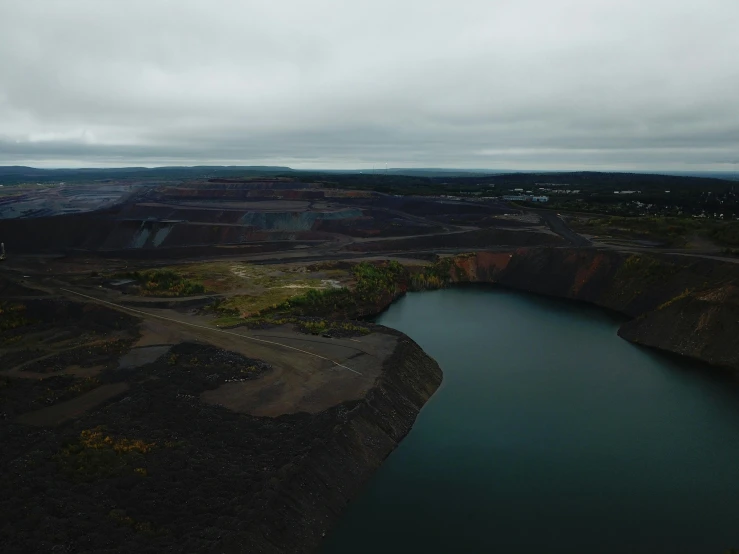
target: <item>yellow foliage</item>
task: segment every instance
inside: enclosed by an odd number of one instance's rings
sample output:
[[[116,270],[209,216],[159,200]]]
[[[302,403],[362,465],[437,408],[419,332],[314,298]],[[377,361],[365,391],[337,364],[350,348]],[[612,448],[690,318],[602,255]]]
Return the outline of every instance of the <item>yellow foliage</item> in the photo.
[[[86,448],[99,449],[112,448],[116,453],[121,454],[131,452],[137,452],[143,454],[149,453],[157,445],[154,443],[148,443],[139,439],[115,438],[104,434],[104,429],[101,425],[97,427],[89,430],[83,430],[80,435],[80,444]]]

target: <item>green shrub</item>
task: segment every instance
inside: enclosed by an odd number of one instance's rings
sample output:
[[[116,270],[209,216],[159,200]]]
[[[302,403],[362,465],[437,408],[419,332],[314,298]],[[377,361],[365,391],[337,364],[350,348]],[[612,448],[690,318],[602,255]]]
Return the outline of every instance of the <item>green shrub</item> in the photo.
[[[715,241],[722,246],[739,246],[739,222],[727,222],[725,223],[716,224],[714,228],[707,233],[708,237]]]
[[[26,315],[26,307],[23,303],[4,302],[0,302],[0,332],[16,329],[33,323]]]
[[[677,269],[675,265],[658,259],[651,256],[634,254],[627,258],[618,270],[615,276],[616,280],[636,280],[647,285],[652,285],[664,280],[671,276]]]
[[[459,279],[463,276],[463,269],[456,265],[454,257],[439,258],[434,264],[424,267],[422,271],[411,274],[410,281],[410,288],[415,291],[426,290],[432,290],[447,287],[451,282],[451,273],[454,269]]]
[[[141,440],[115,436],[107,433],[105,427],[99,426],[91,429],[83,430],[78,438],[64,445],[54,457],[61,472],[74,480],[81,481],[90,481],[118,476],[127,472],[141,475],[141,472],[135,470],[143,467],[144,456],[153,450],[157,445]]]
[[[287,300],[271,309],[265,310],[259,315],[316,316],[353,316],[364,307],[376,305],[385,299],[392,297],[401,291],[408,272],[402,265],[395,261],[390,261],[379,264],[364,262],[355,265],[352,269],[356,281],[353,288],[346,288],[318,290],[314,289],[309,290],[304,294]]]
[[[179,297],[206,293],[205,287],[201,284],[192,280],[185,278],[176,272],[168,269],[141,272],[136,271],[117,275],[124,278],[134,279],[138,284],[141,295],[150,296]]]

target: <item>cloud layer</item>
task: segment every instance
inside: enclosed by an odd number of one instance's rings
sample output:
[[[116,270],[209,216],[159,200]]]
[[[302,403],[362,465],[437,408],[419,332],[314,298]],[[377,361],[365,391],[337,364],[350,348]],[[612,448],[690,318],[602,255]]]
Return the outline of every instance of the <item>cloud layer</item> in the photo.
[[[735,0],[465,0],[375,0],[167,1],[45,0],[19,2],[0,0],[0,163],[57,166],[213,164],[277,164],[298,167],[364,167],[386,163],[396,167],[460,167],[534,169],[733,169],[739,158],[739,3]]]

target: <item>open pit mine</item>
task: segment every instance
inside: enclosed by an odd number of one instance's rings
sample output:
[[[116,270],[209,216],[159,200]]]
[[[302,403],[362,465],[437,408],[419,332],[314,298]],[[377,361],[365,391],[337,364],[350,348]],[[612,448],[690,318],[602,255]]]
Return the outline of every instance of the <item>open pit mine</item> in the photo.
[[[619,333],[626,340],[703,361],[730,374],[739,370],[737,347],[739,274],[734,260],[601,245],[572,231],[559,216],[492,199],[477,201],[438,197],[399,196],[286,178],[220,179],[128,185],[62,185],[50,191],[26,192],[0,205],[0,239],[4,244],[0,280],[0,452],[2,489],[0,535],[4,552],[314,552],[368,479],[409,432],[420,410],[442,383],[441,367],[407,336],[370,320],[407,292],[482,283],[590,303],[628,316]]]

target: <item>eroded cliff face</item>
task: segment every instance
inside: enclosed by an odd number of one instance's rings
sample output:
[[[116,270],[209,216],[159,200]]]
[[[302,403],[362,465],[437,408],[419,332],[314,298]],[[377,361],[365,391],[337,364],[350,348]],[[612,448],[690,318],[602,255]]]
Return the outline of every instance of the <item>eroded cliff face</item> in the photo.
[[[739,265],[727,262],[673,255],[636,254],[592,249],[526,248],[504,253],[483,252],[456,256],[448,270],[448,282],[457,283],[469,282],[494,283],[530,292],[588,302],[634,318],[622,326],[618,334],[630,341],[698,359],[714,365],[739,370],[739,350],[736,338],[739,334]]]
[[[684,293],[667,302],[658,308],[624,324],[619,331],[620,336],[633,342],[658,348],[707,362],[708,364],[739,370],[739,344],[737,340],[739,332],[739,288],[733,283],[701,291]]]

